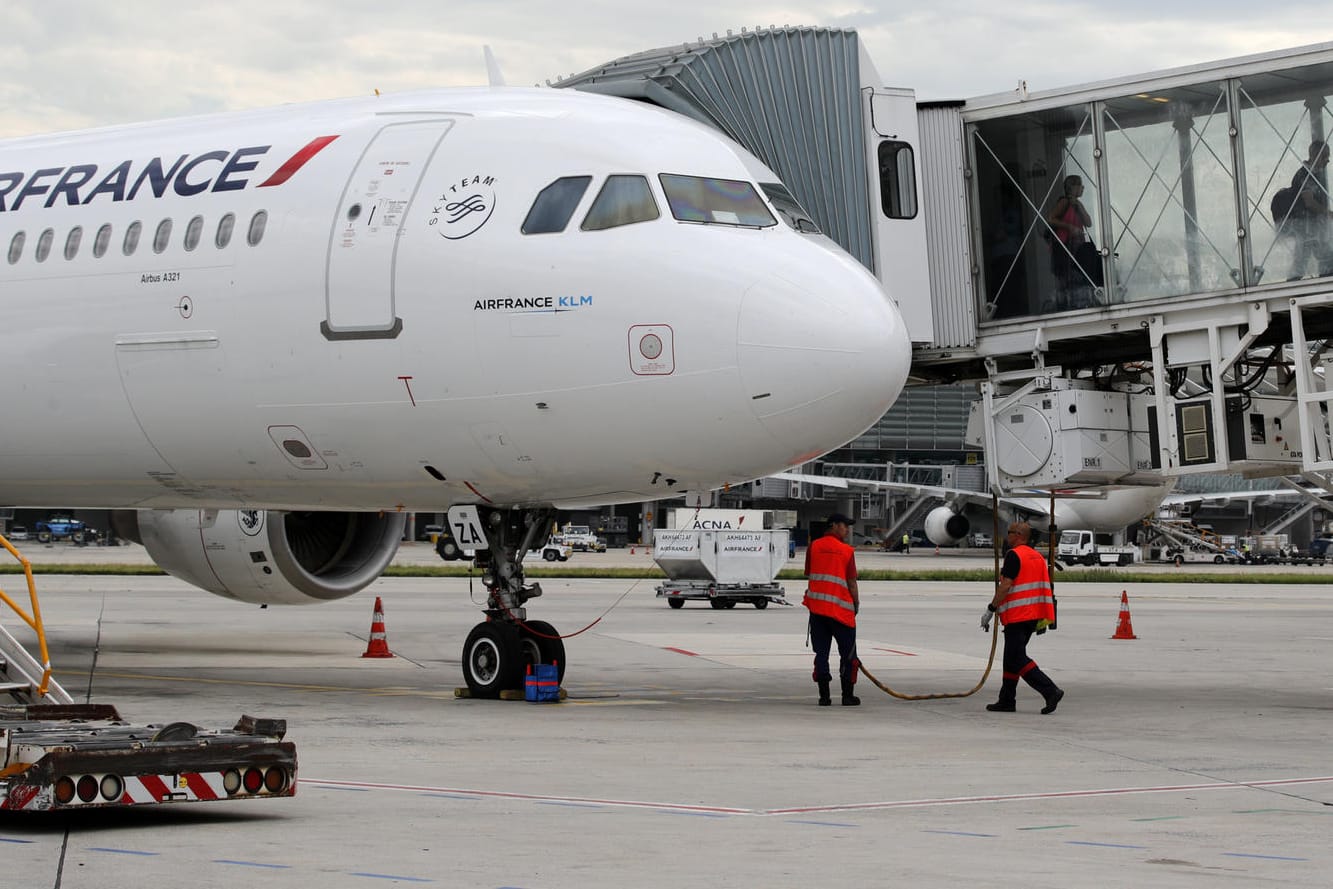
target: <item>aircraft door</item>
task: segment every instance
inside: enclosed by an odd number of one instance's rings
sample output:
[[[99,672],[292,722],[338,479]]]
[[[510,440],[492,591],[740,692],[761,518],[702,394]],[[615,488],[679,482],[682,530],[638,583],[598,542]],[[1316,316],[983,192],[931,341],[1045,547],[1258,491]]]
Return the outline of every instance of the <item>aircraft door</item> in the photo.
[[[402,321],[395,315],[394,266],[400,237],[423,173],[453,122],[448,119],[432,119],[390,124],[376,134],[359,160],[344,190],[331,230],[326,277],[326,318],[320,326],[325,337],[331,340],[393,338],[401,331]]]

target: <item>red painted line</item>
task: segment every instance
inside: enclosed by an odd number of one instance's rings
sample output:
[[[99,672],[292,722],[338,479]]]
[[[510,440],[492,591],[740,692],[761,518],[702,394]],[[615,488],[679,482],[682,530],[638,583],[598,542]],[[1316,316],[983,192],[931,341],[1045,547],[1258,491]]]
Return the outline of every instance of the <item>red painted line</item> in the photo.
[[[664,647],[664,650],[682,654],[688,656],[695,657],[699,656],[695,653],[684,649],[673,647],[669,647]]]
[[[846,811],[922,807],[979,803],[1096,797],[1101,796],[1254,788],[1333,782],[1333,775],[1315,778],[1241,782],[1223,782],[1183,785],[1165,785],[1000,795],[925,799],[791,808],[768,810],[763,814],[778,815]]]
[[[338,137],[337,135],[316,137],[286,161],[267,179],[256,187],[268,187],[282,185],[315,155]]]
[[[413,785],[302,778],[304,786],[463,795],[487,798],[593,804],[616,807],[771,817],[812,813],[905,808],[1049,799],[1064,799],[1136,794],[1277,787],[1333,782],[1333,776],[1181,785],[1164,785],[1017,794],[906,800],[772,809],[757,809],[679,804],[645,801],[558,796]]]
[[[302,783],[304,787],[316,786],[386,790],[402,792],[460,794],[490,798],[525,800],[545,802],[567,802],[596,804],[609,806],[729,814],[754,814],[753,810],[748,809],[623,800],[558,796],[426,786],[343,781],[303,778]]]

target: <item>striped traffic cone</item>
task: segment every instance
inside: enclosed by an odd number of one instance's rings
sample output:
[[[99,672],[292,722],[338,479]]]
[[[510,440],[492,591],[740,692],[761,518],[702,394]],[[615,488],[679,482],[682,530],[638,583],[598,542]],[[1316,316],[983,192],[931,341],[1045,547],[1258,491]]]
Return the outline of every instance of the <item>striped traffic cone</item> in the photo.
[[[1133,631],[1127,596],[1127,592],[1122,591],[1122,596],[1118,621],[1118,624],[1112,639],[1128,639],[1132,640],[1137,638]]]
[[[381,600],[378,596],[375,601],[372,623],[367,649],[361,657],[365,658],[391,658],[395,656],[388,648]]]

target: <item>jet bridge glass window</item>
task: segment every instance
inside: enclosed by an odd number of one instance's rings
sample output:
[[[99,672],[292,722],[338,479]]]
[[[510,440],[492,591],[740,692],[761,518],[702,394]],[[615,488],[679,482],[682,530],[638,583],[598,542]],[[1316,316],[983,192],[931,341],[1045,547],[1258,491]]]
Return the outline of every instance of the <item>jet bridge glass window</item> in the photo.
[[[142,230],[142,222],[135,220],[127,227],[123,241],[122,247],[122,251],[125,256],[132,256],[137,250]]]
[[[48,258],[54,239],[55,234],[53,229],[48,228],[41,233],[36,247],[34,259],[39,262],[43,262]]]
[[[8,251],[8,262],[12,265],[17,263],[21,258],[26,239],[26,233],[23,231],[18,231],[13,236],[10,243]]]
[[[1271,283],[1333,274],[1333,247],[1323,213],[1331,206],[1329,167],[1319,157],[1333,135],[1333,62],[1284,70],[1250,73],[1237,80],[1234,87],[1235,110],[1240,126],[1244,163],[1243,177],[1246,196],[1244,214],[1249,260],[1246,266],[1248,284]]]
[[[559,178],[540,191],[521,226],[522,234],[555,233],[564,231],[591,181],[591,176]]]
[[[1114,279],[1107,290],[1111,302],[1129,302],[1232,289],[1240,285],[1240,241],[1237,236],[1236,177],[1233,161],[1230,105],[1225,82],[1214,81],[1173,88],[1152,88],[1140,93],[1100,103],[1104,155],[1105,199],[1111,209],[1106,221]]]
[[[997,320],[1088,307],[1097,299],[1103,260],[1096,250],[1104,245],[1099,231],[1100,187],[1097,172],[1093,106],[1081,103],[987,119],[969,126],[969,156],[975,160],[968,187],[972,190],[974,255],[981,257],[977,293],[983,301],[980,318]],[[1079,243],[1089,245],[1080,252]]]
[[[93,249],[93,254],[95,258],[100,258],[105,255],[109,247],[113,231],[111,224],[103,224],[98,230],[94,240]]]
[[[897,219],[911,219],[917,215],[918,207],[914,157],[913,149],[909,143],[892,140],[881,141],[878,149],[881,207],[887,217]]]
[[[79,226],[75,226],[69,231],[64,247],[64,258],[67,260],[72,260],[77,256],[81,243],[83,229]]]
[[[580,227],[585,231],[597,231],[657,219],[660,214],[646,178],[639,175],[612,175],[607,178]]]
[[[663,173],[659,177],[674,219],[684,222],[754,227],[768,227],[777,224],[751,182]]]
[[[168,246],[172,228],[172,220],[169,218],[165,218],[158,225],[156,229],[152,245],[154,253],[160,254],[164,252]]]
[[[764,192],[777,211],[780,219],[798,232],[817,234],[821,233],[819,227],[783,183],[760,183],[760,187]]]

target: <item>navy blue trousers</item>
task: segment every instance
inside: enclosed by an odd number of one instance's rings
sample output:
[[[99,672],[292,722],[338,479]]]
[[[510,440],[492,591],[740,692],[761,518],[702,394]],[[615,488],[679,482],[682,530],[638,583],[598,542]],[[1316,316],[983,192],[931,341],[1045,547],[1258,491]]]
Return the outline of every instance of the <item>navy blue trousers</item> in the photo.
[[[857,658],[855,646],[856,629],[832,618],[812,613],[809,617],[809,627],[811,643],[814,651],[814,661],[813,678],[816,682],[823,681],[831,681],[829,662],[832,641],[837,641],[840,663],[839,675],[841,679],[855,683],[857,674]]]

